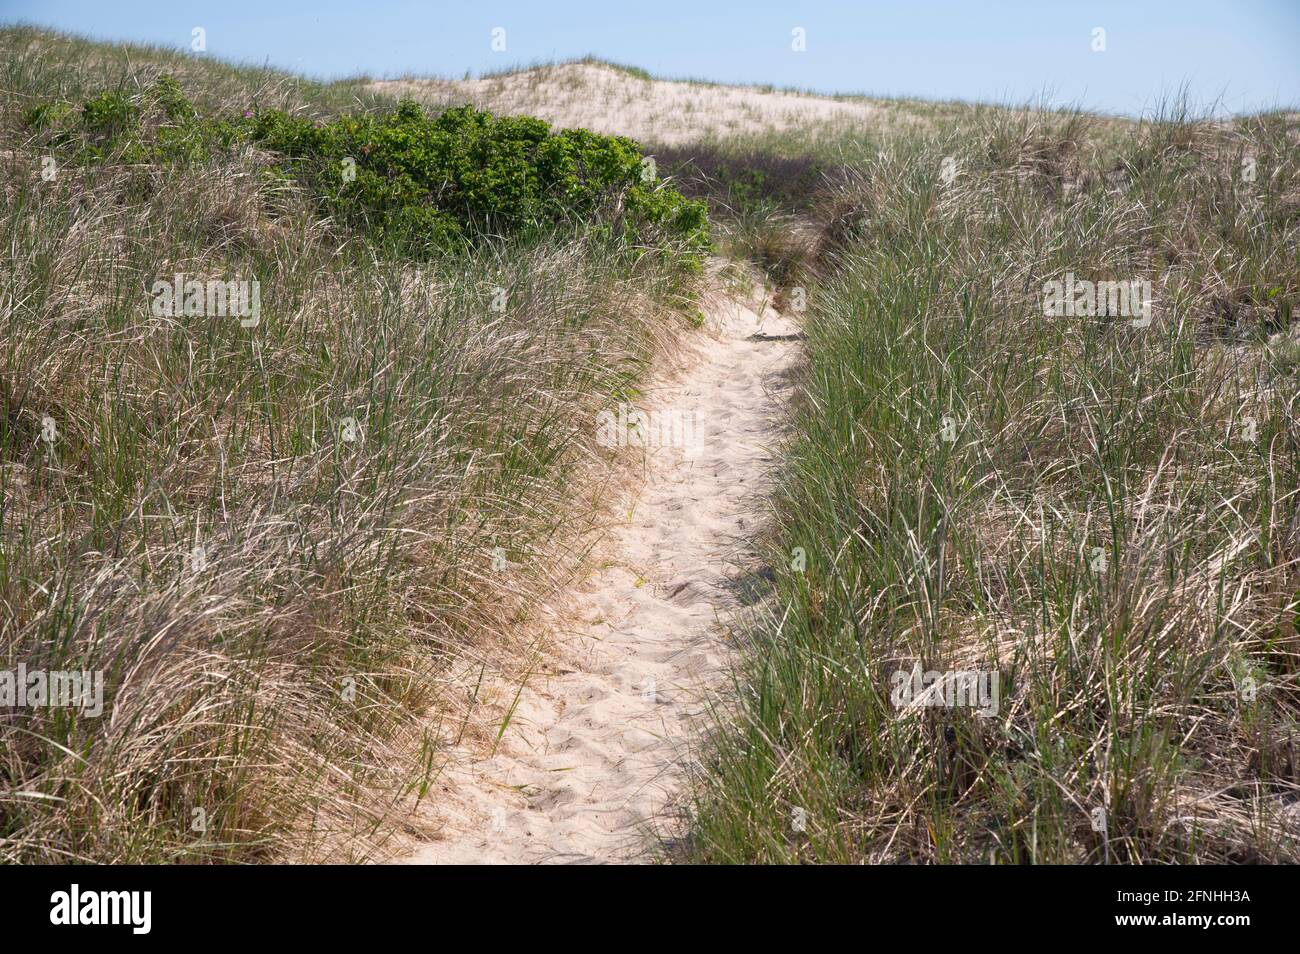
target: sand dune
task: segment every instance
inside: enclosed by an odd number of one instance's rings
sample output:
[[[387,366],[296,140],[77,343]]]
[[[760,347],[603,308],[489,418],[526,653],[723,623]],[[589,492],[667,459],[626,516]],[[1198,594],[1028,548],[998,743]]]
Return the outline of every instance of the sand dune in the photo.
[[[568,63],[486,78],[465,80],[413,79],[373,82],[373,88],[390,95],[413,98],[433,104],[469,103],[501,113],[534,115],[561,127],[582,127],[608,134],[625,135],[647,144],[670,146],[702,142],[715,137],[775,132],[824,124],[863,125],[879,122],[885,111],[869,102],[737,86],[639,78],[632,73],[602,64]]]

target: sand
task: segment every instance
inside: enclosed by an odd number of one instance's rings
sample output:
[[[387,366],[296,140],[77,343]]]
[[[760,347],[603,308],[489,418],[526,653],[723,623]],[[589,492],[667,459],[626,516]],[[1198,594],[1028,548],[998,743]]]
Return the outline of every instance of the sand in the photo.
[[[572,63],[526,70],[501,76],[467,80],[411,79],[372,82],[370,87],[391,96],[412,98],[433,105],[472,104],[498,113],[532,115],[563,128],[586,128],[597,132],[627,136],[642,143],[659,146],[688,145],[736,135],[752,135],[825,125],[876,126],[887,114],[881,107],[860,99],[844,99],[742,86],[646,79],[604,64]]]
[[[648,389],[642,410],[695,412],[698,440],[688,447],[645,447],[644,482],[633,494],[627,518],[611,535],[606,563],[572,599],[573,631],[551,637],[533,677],[526,682],[497,750],[449,767],[429,810],[439,813],[440,836],[414,850],[410,863],[597,863],[650,860],[663,841],[680,833],[684,774],[698,744],[703,707],[730,687],[726,618],[737,607],[746,574],[754,571],[751,544],[761,520],[798,346],[794,324],[771,309],[761,291],[742,299],[718,293],[706,304],[706,326],[696,336],[684,370]]]

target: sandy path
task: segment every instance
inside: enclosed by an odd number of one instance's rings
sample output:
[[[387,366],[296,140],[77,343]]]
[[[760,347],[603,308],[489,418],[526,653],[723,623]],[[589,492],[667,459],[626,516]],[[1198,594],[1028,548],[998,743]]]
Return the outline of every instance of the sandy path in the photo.
[[[575,597],[577,631],[562,637],[553,652],[564,661],[528,681],[497,754],[453,771],[446,787],[453,793],[439,840],[423,845],[409,860],[414,863],[554,863],[619,861],[646,857],[650,831],[671,833],[673,798],[680,790],[687,747],[696,735],[691,725],[711,691],[725,686],[729,655],[720,621],[736,604],[748,546],[763,506],[763,493],[789,387],[789,370],[796,356],[795,329],[756,293],[749,302],[717,295],[706,307],[706,326],[683,373],[648,390],[649,398],[638,410],[695,412],[698,439],[689,450],[673,446],[646,448],[646,477],[626,522],[613,533],[608,562]]]

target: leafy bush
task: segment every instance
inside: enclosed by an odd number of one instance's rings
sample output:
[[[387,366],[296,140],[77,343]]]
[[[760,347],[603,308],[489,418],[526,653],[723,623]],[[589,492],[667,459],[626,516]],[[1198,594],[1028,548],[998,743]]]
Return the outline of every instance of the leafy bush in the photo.
[[[643,172],[642,156],[632,141],[576,129],[553,132],[545,121],[529,117],[496,117],[464,105],[430,118],[418,104],[406,100],[393,112],[374,116],[344,116],[325,124],[274,111],[259,114],[253,122],[252,137],[264,146],[297,160],[296,173],[308,181],[331,215],[365,226],[376,235],[411,252],[462,244],[481,231],[506,234],[543,230],[594,216],[628,244],[648,246],[680,241],[693,256],[707,248],[707,215],[703,204],[685,199],[676,189]]]
[[[240,143],[252,142],[284,158],[273,172],[288,173],[304,184],[325,213],[401,254],[423,255],[435,250],[462,248],[483,234],[510,235],[537,233],[588,221],[628,247],[673,250],[688,267],[698,267],[709,244],[706,207],[646,171],[639,148],[629,139],[576,130],[552,131],[546,122],[530,117],[496,117],[464,105],[431,118],[418,104],[408,101],[385,113],[341,116],[325,123],[275,110],[253,111],[231,118],[202,118],[173,79],[164,76],[137,97],[110,90],[86,102],[79,110],[66,103],[43,103],[28,111],[26,120],[52,147],[70,150],[78,162],[198,162]]]
[[[28,126],[44,136],[49,146],[70,150],[76,162],[93,163],[199,162],[211,157],[215,151],[228,149],[242,137],[237,125],[227,120],[202,118],[173,78],[162,76],[141,93],[131,97],[120,91],[105,91],[84,103],[79,109],[66,102],[44,102],[28,110],[25,117]]]

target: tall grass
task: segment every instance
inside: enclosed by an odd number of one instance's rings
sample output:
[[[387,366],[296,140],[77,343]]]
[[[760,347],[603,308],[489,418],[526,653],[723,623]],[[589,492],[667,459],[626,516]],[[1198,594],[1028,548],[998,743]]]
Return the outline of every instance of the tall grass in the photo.
[[[825,216],[819,279],[809,290],[806,370],[767,553],[777,581],[771,604],[749,622],[736,707],[720,714],[708,764],[697,779],[691,860],[715,862],[1268,862],[1300,860],[1300,765],[1297,761],[1300,577],[1300,348],[1292,315],[1300,290],[1300,130],[1293,116],[1265,115],[1222,126],[1168,113],[1116,135],[1079,114],[991,113],[972,129],[894,141],[839,189]],[[1070,272],[1082,278],[1151,280],[1155,315],[1148,327],[1126,316],[1044,317],[1043,284]],[[995,716],[981,717],[972,708],[895,705],[893,674],[921,670],[997,673],[1002,697]],[[1255,158],[1256,178],[1244,176],[1242,158]]]
[[[576,567],[589,518],[574,498],[590,480],[595,411],[625,393],[683,322],[669,308],[684,293],[669,255],[633,261],[593,231],[527,241],[486,241],[475,255],[446,255],[422,264],[376,258],[367,244],[328,227],[293,184],[264,173],[269,158],[251,149],[196,165],[63,165],[50,180],[19,116],[32,101],[94,90],[104,82],[144,86],[166,65],[199,100],[230,110],[269,89],[265,75],[142,52],[75,44],[89,62],[84,73],[67,65],[69,40],[24,30],[5,31],[0,153],[4,167],[0,318],[0,669],[105,671],[104,715],[45,707],[0,709],[0,860],[99,863],[377,857],[413,800],[425,796],[471,703],[445,689],[450,658],[506,667],[521,624]],[[181,272],[189,278],[260,281],[262,314],[255,328],[222,316],[169,317],[152,312],[151,285]],[[328,113],[348,98],[338,90],[274,82],[284,107]]]
[[[368,91],[369,78],[362,76],[324,83],[271,67],[225,62],[214,52],[195,53],[145,44],[105,43],[31,26],[0,26],[0,82],[7,97],[47,100],[79,100],[108,88],[130,92],[147,87],[162,73],[175,77],[203,112],[213,112],[237,104],[257,103],[268,109],[294,109],[321,116],[337,114],[340,110],[391,107],[391,99]]]

